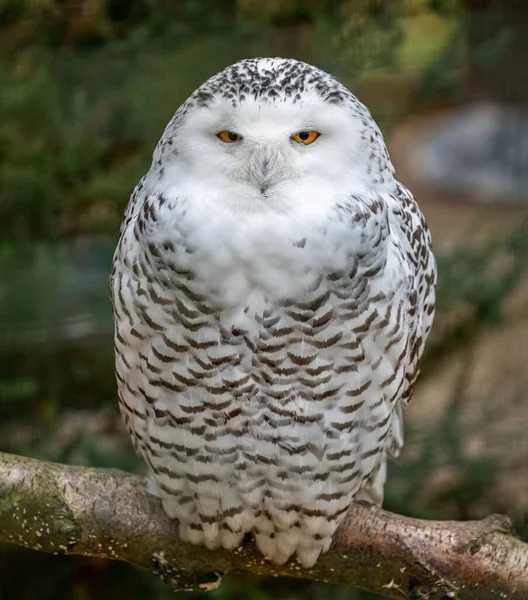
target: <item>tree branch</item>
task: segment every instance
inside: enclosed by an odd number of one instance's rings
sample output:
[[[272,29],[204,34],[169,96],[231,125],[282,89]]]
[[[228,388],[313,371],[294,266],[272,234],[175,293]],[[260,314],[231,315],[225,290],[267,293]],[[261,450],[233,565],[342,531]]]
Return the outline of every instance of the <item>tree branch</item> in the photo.
[[[528,545],[515,538],[508,517],[494,516],[475,522],[437,522],[407,518],[362,504],[354,505],[336,535],[331,550],[320,558],[314,568],[306,570],[294,562],[280,568],[263,559],[250,541],[234,552],[211,551],[179,541],[177,523],[166,517],[158,499],[147,494],[142,478],[118,471],[62,465],[0,453],[0,541],[57,554],[72,554],[102,557],[137,564],[160,574],[180,589],[194,585],[206,590],[221,572],[243,572],[297,577],[344,584],[369,590],[392,598],[481,600],[502,598],[521,600],[528,598]]]

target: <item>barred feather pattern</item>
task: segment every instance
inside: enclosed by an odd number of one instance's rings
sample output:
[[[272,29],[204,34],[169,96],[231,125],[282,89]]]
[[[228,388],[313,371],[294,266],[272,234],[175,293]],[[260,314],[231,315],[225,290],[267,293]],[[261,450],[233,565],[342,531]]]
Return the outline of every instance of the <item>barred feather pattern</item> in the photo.
[[[330,545],[334,533],[354,499],[364,498],[381,504],[387,455],[397,455],[402,445],[402,411],[411,398],[424,345],[433,320],[436,273],[429,232],[416,202],[402,185],[361,195],[344,194],[322,218],[290,221],[280,213],[240,212],[236,222],[220,211],[212,220],[207,202],[199,212],[191,192],[169,193],[145,177],[137,186],[128,207],[112,269],[111,286],[116,326],[116,368],[120,408],[135,448],[148,464],[154,486],[168,515],[179,520],[181,539],[213,548],[237,548],[246,533],[252,532],[260,552],[280,565],[296,554],[302,564],[309,568]]]

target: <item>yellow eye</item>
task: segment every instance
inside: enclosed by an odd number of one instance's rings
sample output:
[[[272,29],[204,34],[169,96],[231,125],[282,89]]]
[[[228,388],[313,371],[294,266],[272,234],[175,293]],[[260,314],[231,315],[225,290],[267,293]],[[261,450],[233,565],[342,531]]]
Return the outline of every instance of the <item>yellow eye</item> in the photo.
[[[301,144],[308,145],[312,143],[320,136],[319,132],[312,130],[308,131],[302,131],[292,136],[293,140]]]
[[[231,131],[223,130],[217,134],[217,137],[222,141],[226,143],[233,143],[242,140],[242,136],[236,133]]]

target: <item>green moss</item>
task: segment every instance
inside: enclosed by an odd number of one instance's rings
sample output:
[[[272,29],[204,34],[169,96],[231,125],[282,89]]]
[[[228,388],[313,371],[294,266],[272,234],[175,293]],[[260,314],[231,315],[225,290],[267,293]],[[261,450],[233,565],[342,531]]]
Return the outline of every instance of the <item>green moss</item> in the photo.
[[[26,547],[58,553],[70,548],[80,539],[80,530],[65,501],[63,490],[58,485],[53,466],[42,465],[41,469],[32,478],[30,482],[22,480],[20,491],[16,486],[5,494],[0,495],[0,527],[7,535],[7,539],[11,539],[18,544]]]
[[[0,495],[0,517],[6,513],[13,514],[13,511],[18,508],[21,500],[21,495],[15,491],[14,491],[4,495]]]

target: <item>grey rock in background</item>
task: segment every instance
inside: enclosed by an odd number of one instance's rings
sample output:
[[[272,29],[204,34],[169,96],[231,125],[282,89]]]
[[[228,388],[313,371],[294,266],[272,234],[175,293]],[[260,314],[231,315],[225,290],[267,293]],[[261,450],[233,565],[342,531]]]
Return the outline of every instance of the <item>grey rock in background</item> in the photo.
[[[490,203],[519,204],[528,205],[528,108],[517,107],[492,103],[477,103],[459,108],[434,120],[416,141],[411,163],[413,174],[426,184],[448,191],[472,196],[475,200]]]

